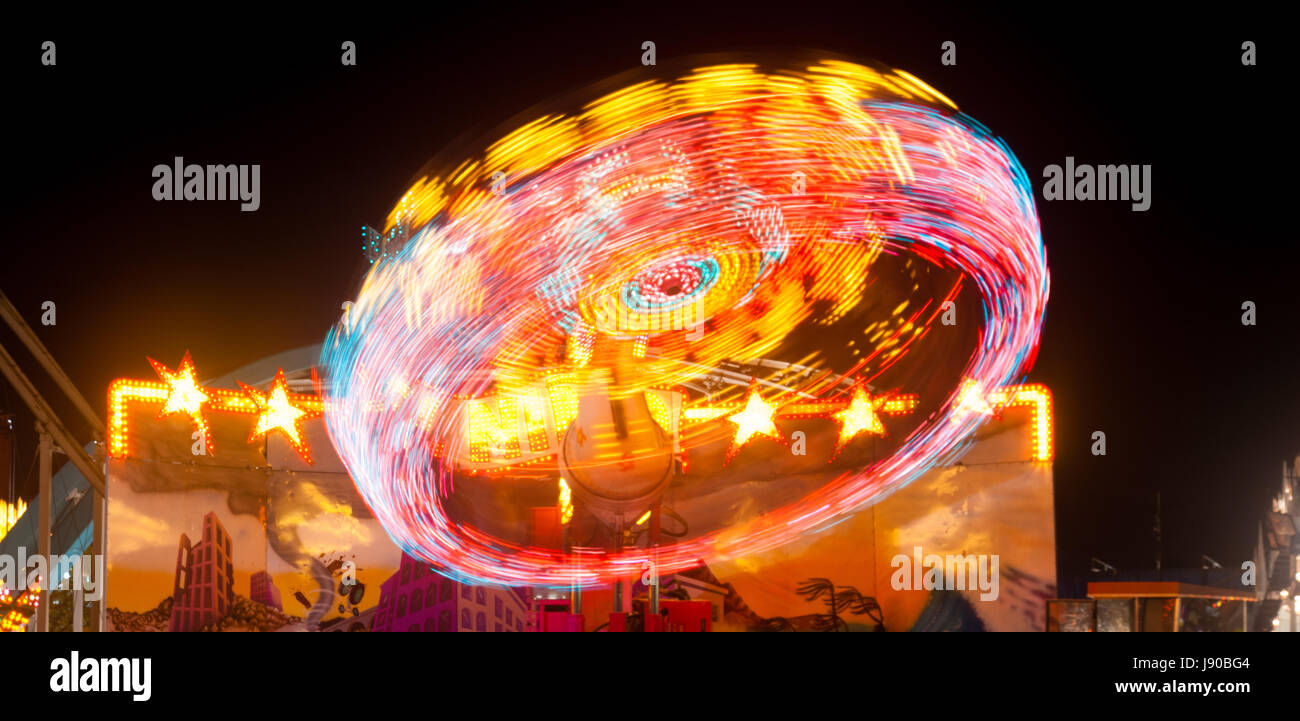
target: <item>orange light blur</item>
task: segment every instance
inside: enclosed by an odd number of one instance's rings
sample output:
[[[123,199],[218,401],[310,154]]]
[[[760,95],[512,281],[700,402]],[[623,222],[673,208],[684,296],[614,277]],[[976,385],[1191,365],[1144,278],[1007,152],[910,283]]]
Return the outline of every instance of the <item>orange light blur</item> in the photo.
[[[273,430],[279,430],[299,455],[309,464],[313,463],[308,445],[302,435],[302,422],[321,414],[321,409],[312,409],[295,403],[291,397],[282,367],[277,373],[268,392],[264,394],[245,384],[240,384],[245,393],[253,402],[257,409],[258,417],[254,428],[249,437],[251,442]]]
[[[39,596],[41,589],[39,583],[34,583],[16,596],[0,580],[0,632],[21,632],[39,607]]]
[[[733,442],[733,453],[746,443],[749,439],[755,435],[765,436],[779,440],[780,435],[773,421],[774,408],[762,398],[756,388],[751,388],[742,411],[729,416],[727,420],[737,425]]]
[[[131,455],[130,437],[131,433],[127,412],[131,404],[163,405],[164,410],[176,391],[173,383],[148,380],[122,378],[112,381],[109,389],[108,450],[110,458],[125,458]],[[264,422],[268,424],[263,431],[280,428],[286,414],[293,415],[282,407],[278,398],[274,400],[280,410],[270,409],[271,399],[254,389],[255,399],[243,390],[200,387],[195,383],[193,388],[207,398],[201,405],[206,411],[258,416],[250,441],[260,435],[257,430]],[[289,393],[281,368],[272,387],[272,394],[278,385],[283,392],[283,402],[290,408],[303,413],[290,424],[294,429],[301,444],[294,447],[310,464],[310,449],[301,436],[301,423],[323,412],[323,403],[318,395]],[[176,403],[191,402],[197,398],[188,388],[188,381],[182,380],[181,399]],[[199,429],[205,433],[205,445],[211,455],[213,448],[207,436],[210,432],[205,418]],[[177,374],[194,371],[192,363],[187,364],[188,353]],[[294,438],[286,429],[285,435],[293,444]],[[261,407],[255,398],[263,401],[266,405]],[[179,412],[189,412],[182,408]]]
[[[151,358],[147,359],[167,388],[167,394],[163,407],[158,415],[159,419],[175,414],[182,413],[189,416],[195,424],[196,428],[202,435],[206,452],[213,453],[210,428],[202,413],[203,407],[211,402],[211,397],[199,387],[195,368],[188,350],[187,350],[177,371],[172,373],[167,367]]]
[[[995,389],[988,397],[989,402],[1004,408],[1029,407],[1032,412],[1033,461],[1048,462],[1054,459],[1054,422],[1051,391],[1045,386],[1040,384],[1023,384],[1025,385],[1005,386]]]
[[[560,518],[561,524],[568,524],[572,518],[574,511],[571,489],[564,479],[560,478],[558,481],[558,486],[559,492],[558,503],[560,511]]]
[[[17,522],[27,509],[27,504],[23,499],[19,498],[14,505],[4,501],[0,501],[0,539],[4,538]]]
[[[884,435],[885,429],[876,412],[883,404],[883,399],[873,399],[861,386],[854,390],[849,406],[843,410],[831,415],[842,423],[838,443],[842,446],[861,433],[865,432],[874,435]]]

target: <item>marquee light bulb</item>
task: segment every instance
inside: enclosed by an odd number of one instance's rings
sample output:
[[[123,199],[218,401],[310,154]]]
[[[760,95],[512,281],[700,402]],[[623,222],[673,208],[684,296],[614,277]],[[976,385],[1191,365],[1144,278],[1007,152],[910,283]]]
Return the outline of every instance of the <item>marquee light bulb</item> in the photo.
[[[733,442],[733,456],[753,435],[761,435],[779,440],[779,433],[773,421],[773,407],[762,399],[756,388],[751,386],[744,410],[728,417],[728,420],[737,426]]]
[[[163,365],[151,358],[148,359],[162,381],[167,384],[167,395],[163,407],[158,416],[159,419],[178,413],[182,413],[191,417],[198,431],[202,434],[205,448],[212,449],[210,427],[202,413],[202,408],[211,401],[211,396],[203,391],[198,384],[195,367],[187,349],[177,372],[172,372]]]
[[[854,390],[849,407],[832,415],[842,423],[839,435],[839,444],[843,446],[860,433],[865,432],[874,435],[883,435],[886,431],[876,411],[883,405],[883,399],[873,399],[861,386]]]
[[[310,451],[303,439],[301,425],[305,420],[318,414],[296,406],[290,399],[287,381],[282,367],[277,373],[267,394],[263,394],[250,386],[240,383],[244,391],[256,406],[259,413],[257,421],[249,438],[250,442],[258,437],[264,436],[272,430],[279,430],[302,458],[311,464]]]

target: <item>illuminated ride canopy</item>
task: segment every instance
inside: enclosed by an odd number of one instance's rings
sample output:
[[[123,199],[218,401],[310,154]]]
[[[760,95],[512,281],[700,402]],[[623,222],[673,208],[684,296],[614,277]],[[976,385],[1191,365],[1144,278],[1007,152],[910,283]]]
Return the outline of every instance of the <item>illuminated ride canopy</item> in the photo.
[[[420,558],[490,582],[539,585],[590,584],[637,576],[650,560],[661,574],[776,547],[879,500],[955,454],[989,416],[1012,404],[1049,409],[1042,387],[1013,388],[1033,363],[1048,292],[1048,274],[1030,185],[1008,148],[936,91],[906,73],[825,60],[798,71],[731,65],[699,68],[674,81],[641,81],[588,103],[576,115],[545,114],[457,166],[428,169],[388,217],[387,235],[410,239],[375,265],[324,347],[325,415],[331,438],[367,503],[399,545]],[[1051,460],[1050,424],[1039,424],[1033,460]]]

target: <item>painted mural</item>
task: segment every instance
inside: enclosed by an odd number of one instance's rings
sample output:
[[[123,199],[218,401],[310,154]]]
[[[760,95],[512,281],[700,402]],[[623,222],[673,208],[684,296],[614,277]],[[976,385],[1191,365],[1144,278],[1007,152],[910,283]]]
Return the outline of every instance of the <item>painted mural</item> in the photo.
[[[235,410],[205,414],[198,423],[165,388],[116,384],[112,412],[122,433],[109,467],[108,629],[120,631],[534,631],[538,599],[565,596],[566,588],[516,588],[463,582],[401,552],[363,502],[335,452],[314,401],[309,371],[243,388],[247,407],[233,394],[223,400],[213,385],[194,384],[194,390]],[[984,425],[954,462],[929,470],[911,484],[848,518],[775,549],[736,558],[717,558],[659,579],[662,600],[709,600],[716,631],[973,631],[1042,630],[1044,600],[1054,596],[1055,558],[1051,465],[1037,457],[1050,431],[1050,414],[1024,404],[1008,407]],[[610,588],[584,590],[585,630],[602,630],[615,605]],[[279,428],[269,427],[277,387],[291,410]],[[647,583],[633,579],[626,592],[633,609],[650,597]],[[742,514],[744,503],[722,504]]]

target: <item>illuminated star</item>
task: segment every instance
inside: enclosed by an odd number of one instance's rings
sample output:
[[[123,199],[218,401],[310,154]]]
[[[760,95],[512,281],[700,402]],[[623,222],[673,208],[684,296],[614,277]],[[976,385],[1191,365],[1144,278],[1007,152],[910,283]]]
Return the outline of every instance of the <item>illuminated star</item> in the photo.
[[[773,422],[773,407],[763,400],[755,388],[751,387],[744,410],[728,417],[727,420],[737,425],[735,436],[732,444],[733,452],[741,447],[754,435],[764,435],[779,440],[779,434]]]
[[[874,399],[862,388],[858,387],[854,392],[849,406],[832,416],[841,422],[839,444],[842,446],[864,431],[874,435],[883,435],[886,431],[876,412],[884,404],[884,398]]]
[[[975,413],[987,416],[994,416],[995,412],[989,403],[986,395],[982,390],[978,381],[969,378],[964,380],[959,392],[952,416],[955,419],[970,413]]]
[[[182,412],[191,418],[202,435],[205,449],[211,454],[212,446],[209,427],[202,413],[203,406],[211,401],[210,396],[199,387],[194,366],[189,351],[187,350],[177,371],[172,372],[167,367],[151,358],[148,359],[162,381],[168,385],[167,395],[163,408],[158,416],[159,419]]]
[[[319,415],[319,411],[307,410],[294,404],[290,397],[288,386],[283,370],[279,368],[268,393],[264,394],[241,382],[240,385],[259,410],[257,422],[249,438],[250,442],[274,430],[279,430],[303,459],[312,464],[309,448],[302,434],[302,423],[312,417]]]

